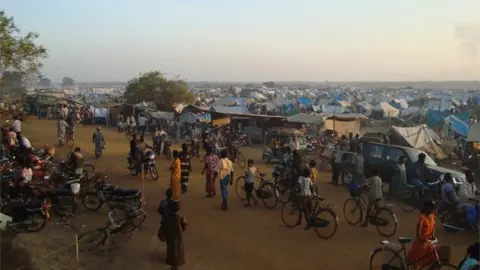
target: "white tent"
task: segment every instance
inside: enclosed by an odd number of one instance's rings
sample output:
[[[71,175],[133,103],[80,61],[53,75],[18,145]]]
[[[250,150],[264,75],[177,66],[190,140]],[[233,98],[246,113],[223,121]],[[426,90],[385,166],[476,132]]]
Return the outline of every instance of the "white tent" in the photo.
[[[400,113],[400,111],[386,102],[382,102],[375,106],[373,110],[383,112],[383,116],[386,117],[398,117]]]
[[[393,126],[392,129],[398,134],[413,148],[421,149],[430,154],[436,153],[439,158],[447,157],[441,148],[440,149],[441,140],[437,134],[425,124],[414,127],[401,127]]]

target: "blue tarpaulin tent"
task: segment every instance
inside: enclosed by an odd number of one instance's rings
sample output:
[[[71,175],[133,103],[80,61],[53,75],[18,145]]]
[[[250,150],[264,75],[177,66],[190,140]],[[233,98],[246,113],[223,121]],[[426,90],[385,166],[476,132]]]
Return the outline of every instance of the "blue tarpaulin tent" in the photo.
[[[465,122],[461,120],[461,119],[454,115],[447,116],[449,117],[444,118],[445,123],[455,132],[460,135],[467,138],[469,127],[468,123]]]
[[[312,100],[306,97],[302,96],[298,98],[298,100],[301,104],[305,106],[310,107],[312,106]]]
[[[431,128],[435,128],[441,125],[442,121],[442,119],[450,115],[452,113],[448,111],[438,111],[429,109],[427,112],[426,119],[426,124]]]

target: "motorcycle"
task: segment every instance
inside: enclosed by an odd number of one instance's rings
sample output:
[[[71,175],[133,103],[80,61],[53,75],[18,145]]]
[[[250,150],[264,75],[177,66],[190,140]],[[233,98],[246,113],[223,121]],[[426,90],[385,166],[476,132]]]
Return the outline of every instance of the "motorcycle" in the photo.
[[[142,191],[138,189],[125,189],[119,188],[113,185],[106,184],[104,179],[100,180],[93,187],[94,191],[85,193],[87,194],[83,198],[83,203],[86,208],[91,211],[98,211],[106,202],[108,205],[111,209],[111,203],[116,203],[125,204],[129,206],[134,209],[138,209],[141,208],[141,199]]]
[[[141,165],[143,168],[144,173],[146,174],[150,173],[150,176],[151,174],[153,180],[158,180],[158,173],[156,167],[155,158],[155,154],[153,150],[148,150],[144,155]],[[127,169],[129,169],[131,174],[134,176],[138,175],[141,172],[136,165],[132,159],[130,155],[127,158],[128,165]]]
[[[262,159],[265,163],[270,164],[277,164],[282,162],[283,160],[283,154],[281,149],[276,149],[276,153],[272,148],[268,147],[264,147],[263,153],[262,155]]]
[[[438,217],[440,221],[443,228],[448,232],[466,231],[475,232],[475,233],[479,231],[479,205],[477,205],[468,210],[473,212],[469,214],[472,215],[472,219],[476,220],[476,224],[472,224],[473,222],[466,219],[464,214],[460,214],[455,207],[449,207],[441,206],[438,211]]]
[[[163,139],[158,137],[155,137],[153,148],[155,149],[155,154],[158,156],[164,155],[165,156],[167,160],[170,160],[172,158],[171,141],[169,138],[164,137]],[[161,153],[161,144],[163,141],[163,153]]]
[[[42,230],[46,226],[46,222],[49,217],[49,207],[45,200],[39,200],[35,199],[31,200],[22,200],[24,199],[11,200],[7,199],[6,201],[2,202],[2,204],[0,212],[4,215],[10,217],[10,222],[7,221],[6,227],[15,230],[19,229],[21,230],[25,230],[29,232],[37,232]]]
[[[245,146],[250,145],[250,141],[248,135],[249,134],[236,133],[235,136],[234,140],[232,142],[233,145],[238,146]]]

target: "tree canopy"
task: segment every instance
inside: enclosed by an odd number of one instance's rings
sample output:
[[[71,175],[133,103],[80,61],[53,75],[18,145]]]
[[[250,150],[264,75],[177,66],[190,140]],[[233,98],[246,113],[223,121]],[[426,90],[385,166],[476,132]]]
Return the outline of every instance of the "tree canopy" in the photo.
[[[153,101],[159,104],[164,104],[168,106],[172,106],[177,103],[191,103],[194,101],[195,97],[189,90],[188,84],[183,80],[178,77],[171,79],[166,78],[164,74],[158,71],[152,71],[141,74],[137,77],[133,78],[127,82],[126,90],[124,96],[127,102],[131,104],[135,104],[144,101]]]
[[[261,85],[266,87],[269,88],[275,88],[276,86],[275,82],[271,81],[266,81],[268,82],[265,82]]]
[[[47,88],[51,87],[51,81],[50,79],[45,77],[41,77],[39,80],[38,85],[42,87]]]
[[[48,56],[47,50],[41,45],[37,44],[38,34],[33,32],[28,32],[24,35],[22,35],[20,30],[14,21],[14,18],[7,16],[3,10],[0,10],[0,76],[2,83],[8,83],[2,78],[7,75],[11,80],[14,73],[7,74],[6,72],[20,72],[14,76],[16,81],[18,79],[18,75],[22,74],[22,83],[28,76],[36,77],[42,64],[41,61]],[[2,91],[1,95],[3,96],[3,84],[0,88]]]
[[[15,71],[5,71],[2,76],[1,79],[1,88],[7,92],[14,92],[23,93],[26,89],[25,90],[24,79],[24,74],[23,72]]]
[[[63,77],[62,81],[62,85],[63,87],[67,87],[74,86],[75,85],[75,81],[72,78],[68,77]]]

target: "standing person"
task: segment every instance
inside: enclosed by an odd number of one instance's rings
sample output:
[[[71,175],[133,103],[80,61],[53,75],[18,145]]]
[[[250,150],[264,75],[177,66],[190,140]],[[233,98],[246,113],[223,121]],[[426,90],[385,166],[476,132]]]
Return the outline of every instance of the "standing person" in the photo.
[[[357,148],[357,152],[355,156],[355,167],[353,175],[353,182],[360,185],[363,184],[364,180],[364,160],[361,146],[358,146]]]
[[[191,158],[188,150],[188,146],[186,143],[182,144],[182,151],[179,155],[181,163],[181,185],[182,193],[186,193],[188,189],[188,186],[189,176],[192,169],[191,162]]]
[[[304,164],[302,158],[301,158],[298,150],[293,150],[292,159],[292,172],[291,181],[292,187],[297,182],[298,178],[300,175]]]
[[[124,116],[122,112],[120,112],[117,116],[117,127],[119,132],[122,132],[123,131],[124,121],[125,121]]]
[[[146,129],[147,118],[142,114],[140,114],[138,120],[138,131],[141,136],[144,136]]]
[[[141,169],[141,152],[138,146],[137,145],[137,138],[135,133],[133,133],[130,142],[130,156],[131,162],[130,166],[134,168],[136,169],[134,170],[140,171]]]
[[[172,270],[178,270],[180,266],[184,265],[185,263],[184,245],[183,238],[183,233],[186,229],[187,224],[185,218],[178,214],[180,207],[180,203],[178,202],[168,204],[169,211],[169,215],[165,215],[164,220],[162,224],[164,228],[165,235],[165,239],[167,250],[166,259],[165,263],[170,266]]]
[[[57,139],[58,143],[60,146],[64,144],[65,142],[65,137],[68,126],[69,127],[66,121],[62,118],[60,118],[57,123]]]
[[[436,261],[436,259],[433,250],[435,247],[429,242],[435,239],[434,230],[435,232],[435,214],[436,206],[433,201],[430,200],[425,202],[422,209],[420,213],[419,220],[417,225],[416,236],[410,249],[407,257],[408,261],[415,262],[416,260],[415,266],[419,269],[428,269],[428,265],[429,266]]]
[[[70,113],[67,118],[67,123],[69,127],[67,128],[67,132],[72,140],[74,140],[74,127],[76,122],[75,119],[75,113]]]
[[[22,126],[22,124],[20,120],[19,120],[17,115],[15,115],[13,116],[13,120],[12,127],[14,132],[17,133],[21,132]]]
[[[172,154],[173,158],[173,159],[172,163],[170,167],[171,175],[170,187],[172,188],[173,194],[173,199],[175,200],[179,200],[181,188],[181,183],[180,185],[181,177],[181,162],[179,158],[179,152],[175,149]]]
[[[69,162],[69,165],[72,166],[75,175],[78,176],[82,175],[84,171],[84,166],[83,168],[84,162],[84,157],[81,151],[81,149],[80,147],[76,147],[73,153],[71,154]]]
[[[306,224],[305,230],[310,229],[312,224],[311,219],[313,209],[312,198],[312,191],[314,188],[312,181],[310,177],[310,170],[306,168],[307,169],[303,169],[298,178],[297,183],[299,191],[299,195],[298,201],[302,208],[305,216]]]
[[[251,200],[253,200],[255,207],[258,203],[252,193],[254,189],[254,178],[258,170],[254,165],[254,160],[250,159],[247,161],[248,165],[248,166],[245,172],[246,177],[245,178],[245,182],[244,187],[246,195],[247,203],[243,206],[247,207],[251,207]]]
[[[211,145],[206,145],[205,149],[206,151],[205,159],[204,163],[204,167],[201,174],[205,174],[206,190],[206,197],[212,197],[216,195],[215,180],[215,174],[218,164],[218,159],[217,155],[214,154]]]
[[[337,145],[339,149],[334,149],[332,152],[331,158],[332,176],[331,183],[334,185],[338,185],[341,170],[342,154],[343,156],[341,145]]]
[[[355,152],[357,148],[355,146],[355,141],[353,137],[353,133],[351,131],[348,136],[347,142],[349,149],[350,152]]]
[[[95,132],[93,133],[92,140],[95,146],[95,156],[99,159],[101,155],[106,143],[105,142],[104,137],[101,131],[100,132],[100,127],[97,127]]]
[[[234,180],[233,173],[234,172],[232,163],[228,158],[228,154],[226,150],[222,150],[219,162],[218,161],[217,173],[219,177],[221,193],[222,197],[222,203],[221,207],[223,211],[227,211],[228,209],[227,201],[228,197],[228,184],[232,185],[233,183],[233,178]]]
[[[388,196],[390,200],[391,200],[398,197],[404,189],[404,187],[406,183],[407,176],[406,175],[405,158],[404,156],[400,156],[396,165],[394,169],[394,174],[393,179],[389,187],[389,194]]]

